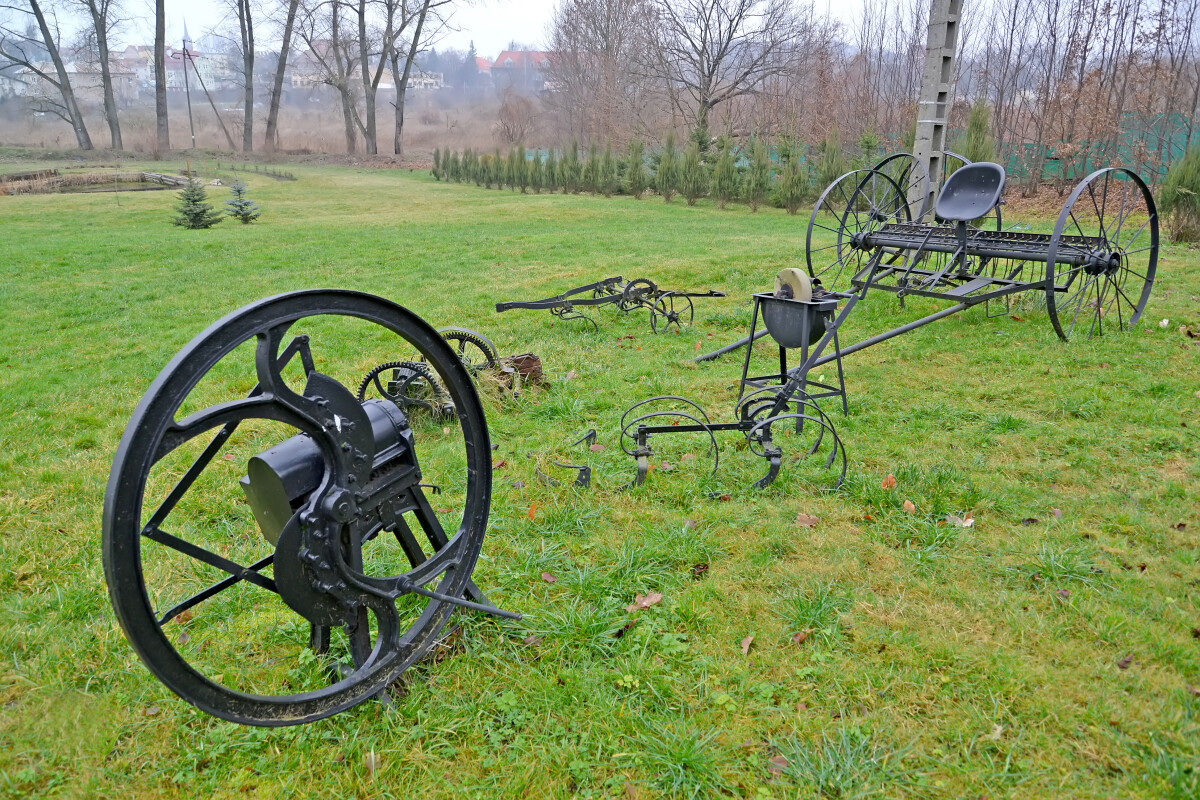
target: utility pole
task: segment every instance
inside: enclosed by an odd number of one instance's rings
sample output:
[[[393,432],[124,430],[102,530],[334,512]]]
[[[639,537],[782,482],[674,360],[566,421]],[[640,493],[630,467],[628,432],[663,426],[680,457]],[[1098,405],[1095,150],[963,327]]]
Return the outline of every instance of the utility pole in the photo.
[[[929,194],[926,198],[910,197],[910,205],[917,209],[932,209],[940,184],[943,169],[951,86],[960,30],[960,21],[964,0],[932,0],[929,15],[927,45],[917,117],[914,155],[926,168],[929,179]]]
[[[188,34],[185,21],[184,27],[182,63],[188,112],[189,124],[191,139],[191,146],[194,151],[196,145],[194,125],[190,95],[190,87],[188,78],[187,65],[191,57],[192,43]]]

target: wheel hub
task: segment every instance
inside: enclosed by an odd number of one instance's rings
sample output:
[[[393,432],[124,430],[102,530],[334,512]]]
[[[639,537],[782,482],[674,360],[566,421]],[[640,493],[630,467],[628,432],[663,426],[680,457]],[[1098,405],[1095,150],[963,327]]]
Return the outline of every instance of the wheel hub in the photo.
[[[1084,266],[1085,273],[1094,276],[1106,275],[1112,276],[1119,270],[1122,264],[1122,257],[1120,252],[1114,251],[1095,250],[1088,254],[1088,259]]]

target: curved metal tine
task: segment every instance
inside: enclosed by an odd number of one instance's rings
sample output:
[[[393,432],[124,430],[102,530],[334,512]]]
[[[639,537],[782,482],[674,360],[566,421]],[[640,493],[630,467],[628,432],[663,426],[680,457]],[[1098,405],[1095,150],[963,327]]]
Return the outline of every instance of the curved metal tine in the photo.
[[[622,416],[620,426],[624,428],[626,419],[635,409],[647,404],[658,401],[669,400],[682,402],[691,406],[697,410],[704,419],[705,424],[711,425],[712,424],[704,409],[695,402],[681,396],[668,395],[655,396],[639,401],[628,407]]]
[[[827,428],[834,439],[834,446],[831,452],[831,457],[827,460],[826,469],[832,465],[834,456],[840,451],[842,456],[842,468],[837,482],[827,491],[834,491],[842,486],[848,467],[848,461],[845,454],[845,447],[835,429],[818,418],[802,414],[782,414],[764,420],[747,433],[748,437],[760,427],[766,426],[782,420],[802,417],[822,427]]]
[[[674,411],[660,411],[638,417],[631,421],[622,431],[622,439],[624,439],[627,430],[631,427],[648,419],[660,416],[685,418],[690,420],[703,428],[710,438],[710,448],[709,453],[714,457],[714,466],[709,477],[715,477],[719,464],[719,449],[715,435],[709,424],[704,423],[695,417],[684,412]],[[635,453],[622,448],[627,455],[637,457]]]
[[[593,428],[589,428],[583,435],[569,445],[572,447],[585,443],[591,444],[596,442],[597,436],[597,431]]]

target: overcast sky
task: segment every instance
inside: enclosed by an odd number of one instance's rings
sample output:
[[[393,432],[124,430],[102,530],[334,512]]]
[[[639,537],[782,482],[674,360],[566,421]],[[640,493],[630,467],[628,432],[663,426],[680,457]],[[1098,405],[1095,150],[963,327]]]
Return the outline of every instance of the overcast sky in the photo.
[[[466,50],[472,40],[479,55],[494,58],[512,41],[537,46],[545,45],[548,24],[557,0],[476,0],[472,3],[459,3],[453,19],[457,30],[446,33],[436,46]],[[212,28],[220,27],[236,36],[236,23],[228,9],[228,3],[221,0],[166,0],[168,43],[179,47],[185,21],[193,40],[198,40]],[[141,14],[116,38],[123,43],[151,43],[153,39],[153,4],[142,0],[132,0],[125,5],[128,12]],[[820,3],[834,16],[847,19],[860,9],[862,0],[824,0]],[[260,34],[263,45],[269,46],[270,37]]]

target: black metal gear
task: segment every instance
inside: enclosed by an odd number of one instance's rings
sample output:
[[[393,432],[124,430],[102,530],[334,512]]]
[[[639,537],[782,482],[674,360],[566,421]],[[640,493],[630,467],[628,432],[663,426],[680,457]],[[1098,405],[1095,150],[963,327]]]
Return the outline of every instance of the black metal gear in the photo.
[[[381,397],[391,401],[407,412],[417,409],[423,409],[435,417],[441,417],[453,413],[453,404],[433,372],[424,361],[388,361],[375,367],[360,381],[356,395],[358,402],[366,400],[370,387],[374,385]],[[380,381],[380,376],[392,369],[392,377],[384,383]]]

